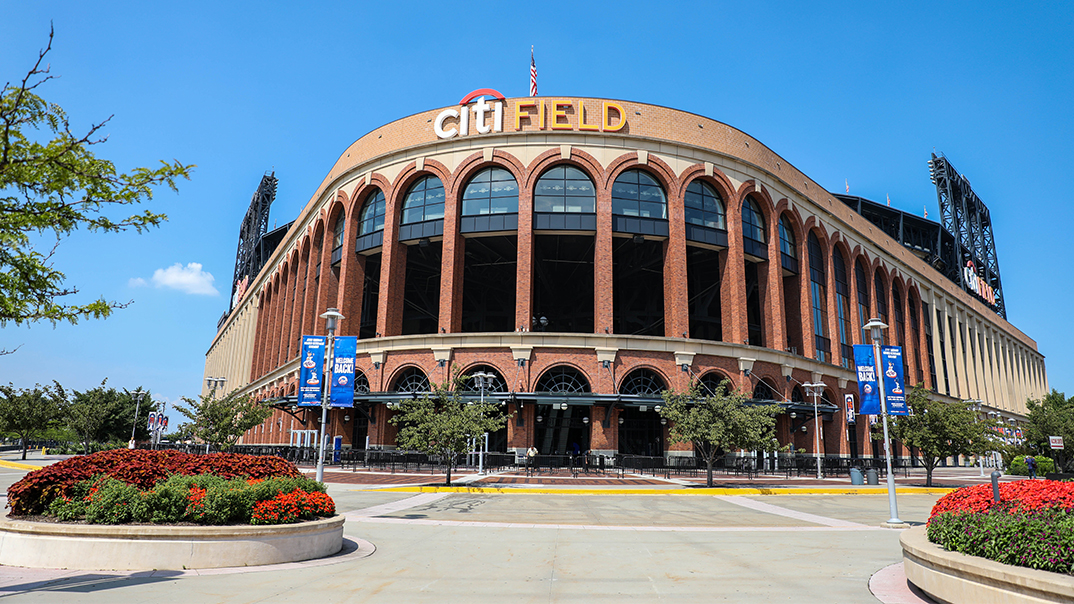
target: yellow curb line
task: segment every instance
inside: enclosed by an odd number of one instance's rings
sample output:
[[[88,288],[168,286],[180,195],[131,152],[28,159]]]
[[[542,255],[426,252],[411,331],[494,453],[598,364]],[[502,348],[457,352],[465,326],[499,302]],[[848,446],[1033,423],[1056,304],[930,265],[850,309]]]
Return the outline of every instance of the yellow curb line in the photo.
[[[709,488],[675,489],[565,489],[470,487],[424,486],[420,487],[394,487],[377,489],[377,492],[452,493],[489,494],[543,494],[566,495],[674,495],[678,496],[755,495],[887,495],[886,489],[824,488]],[[947,488],[903,487],[896,489],[897,494],[946,494],[956,489]],[[353,489],[353,491],[367,491],[364,489]]]
[[[4,467],[23,470],[37,470],[42,468],[40,466],[36,466],[3,460],[0,460],[0,467]]]

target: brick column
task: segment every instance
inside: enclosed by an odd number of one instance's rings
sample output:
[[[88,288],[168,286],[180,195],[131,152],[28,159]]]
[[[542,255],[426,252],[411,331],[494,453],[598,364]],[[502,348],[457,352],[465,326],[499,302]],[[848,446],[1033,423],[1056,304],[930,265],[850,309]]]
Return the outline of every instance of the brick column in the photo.
[[[723,341],[738,344],[748,342],[744,258],[743,247],[742,206],[746,195],[742,194],[729,201],[727,211],[728,250],[722,255],[721,276],[721,305]]]
[[[669,235],[663,246],[663,258],[665,337],[679,338],[689,336],[689,307],[687,279],[687,261],[685,227],[684,202],[682,190],[677,188],[669,191],[668,201]]]
[[[338,307],[346,319],[339,323],[338,335],[358,336],[361,320],[363,290],[365,278],[365,257],[357,255],[355,250],[358,233],[358,217],[360,209],[356,203],[344,208],[347,215],[343,239],[342,255],[337,296]]]

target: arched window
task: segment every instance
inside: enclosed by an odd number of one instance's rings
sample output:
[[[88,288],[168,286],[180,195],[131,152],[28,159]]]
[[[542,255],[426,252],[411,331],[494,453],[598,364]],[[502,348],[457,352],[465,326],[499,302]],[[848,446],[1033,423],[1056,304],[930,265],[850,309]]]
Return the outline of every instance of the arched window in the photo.
[[[370,391],[369,381],[365,374],[361,370],[355,369],[354,388],[355,395],[362,394],[368,394]]]
[[[444,201],[445,197],[443,185],[438,177],[430,175],[418,180],[408,191],[403,204],[403,212],[401,224],[406,225],[436,219],[442,219],[444,215]]]
[[[588,380],[577,370],[572,367],[564,365],[559,365],[549,369],[541,376],[536,385],[535,392],[570,393],[583,393],[590,392],[590,386]]]
[[[335,252],[343,247],[343,239],[345,227],[345,214],[341,211],[335,222],[333,229],[333,256],[336,256]]]
[[[685,222],[714,229],[726,230],[724,206],[723,201],[713,187],[700,180],[694,180],[687,188],[684,196],[685,214]]]
[[[893,309],[895,328],[895,345],[902,347],[903,351],[902,360],[903,358],[904,372],[903,379],[908,380],[912,379],[908,370],[908,364],[910,352],[906,346],[906,341],[905,318],[903,310],[903,303],[901,291],[897,284],[893,283],[892,287]],[[974,339],[971,334],[971,351],[975,351],[975,347],[972,345]]]
[[[752,196],[747,196],[743,203],[742,210],[743,236],[747,239],[762,244],[767,244],[766,225],[764,217],[758,205]]]
[[[759,381],[757,385],[754,388],[752,400],[761,401],[772,401],[777,400],[773,390],[770,385],[763,381]]]
[[[480,388],[479,379],[475,377],[475,374],[482,373],[487,375],[491,374],[492,378],[486,378],[485,393],[504,393],[509,391],[505,380],[498,370],[488,365],[477,365],[469,369],[466,373],[467,378],[465,382],[464,389],[470,392],[480,392]]]
[[[852,330],[850,320],[850,308],[848,275],[844,258],[840,250],[836,247],[833,253],[833,261],[835,274],[836,296],[839,331],[839,336],[842,367],[853,368],[853,348],[850,341]]]
[[[359,218],[359,236],[369,235],[375,232],[383,230],[384,226],[385,206],[385,195],[378,189],[376,189],[368,195],[361,211]]]
[[[785,256],[791,259],[797,263],[797,254],[796,243],[793,228],[787,215],[781,215],[779,222],[780,252]]]
[[[596,198],[594,185],[588,176],[576,167],[568,165],[559,165],[546,170],[538,179],[534,192],[534,211],[552,213],[595,213]]]
[[[859,312],[860,326],[862,329],[862,342],[868,342],[864,333],[864,326],[871,318],[869,287],[866,270],[860,259],[855,264],[855,276],[857,291],[857,300]]]
[[[713,396],[722,384],[725,392],[733,390],[733,385],[727,377],[715,371],[704,374],[700,379],[701,393],[704,396]]]
[[[883,279],[878,269],[874,277],[874,289],[877,299],[877,310],[879,318],[883,323],[891,325],[888,321],[887,291],[884,285]]]
[[[395,392],[418,393],[431,392],[430,382],[423,371],[416,367],[409,367],[402,371],[395,381],[393,389]]]
[[[626,395],[634,395],[650,397],[655,397],[660,396],[662,391],[666,390],[666,384],[659,374],[649,369],[639,368],[629,373],[622,381],[619,388],[619,393]]]
[[[819,241],[814,233],[810,231],[807,241],[809,256],[813,319],[813,325],[815,337],[816,359],[826,363],[830,358],[831,351],[830,340],[827,336],[826,277],[825,259]]]
[[[791,393],[791,403],[804,403],[805,401],[804,396],[802,391],[799,386],[794,386]]]
[[[663,188],[655,178],[642,170],[634,169],[623,172],[614,183],[612,193],[612,213],[616,215],[656,219],[667,219],[667,208],[666,195]]]
[[[517,213],[519,192],[517,182],[512,174],[503,168],[495,167],[489,167],[478,172],[468,183],[463,192],[462,201],[462,216]]]

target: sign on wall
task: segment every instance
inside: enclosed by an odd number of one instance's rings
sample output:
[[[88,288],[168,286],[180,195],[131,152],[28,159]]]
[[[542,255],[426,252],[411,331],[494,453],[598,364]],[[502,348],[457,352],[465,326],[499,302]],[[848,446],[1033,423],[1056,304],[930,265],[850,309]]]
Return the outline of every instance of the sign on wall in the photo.
[[[326,336],[313,336],[303,335],[300,362],[298,397],[297,404],[301,406],[315,406],[321,404],[321,381],[323,377],[323,368],[326,340]]]
[[[514,123],[507,126],[515,131],[530,130],[566,130],[598,132],[619,132],[627,123],[626,113],[620,104],[603,100],[598,106],[588,105],[581,99],[550,99],[529,97],[512,101]],[[505,96],[496,90],[486,88],[473,91],[460,100],[458,108],[444,109],[433,121],[434,132],[439,139],[447,139],[475,134],[500,133],[504,131]]]
[[[334,358],[332,365],[332,377],[330,395],[330,407],[353,407],[355,368],[355,358],[357,342],[357,336],[340,336],[335,339]]]

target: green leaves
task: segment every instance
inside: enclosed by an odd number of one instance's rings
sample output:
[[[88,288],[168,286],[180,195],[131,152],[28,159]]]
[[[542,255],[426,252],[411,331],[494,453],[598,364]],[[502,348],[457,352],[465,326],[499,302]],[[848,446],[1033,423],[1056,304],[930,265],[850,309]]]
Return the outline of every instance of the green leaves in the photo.
[[[0,431],[13,433],[23,440],[23,459],[25,459],[29,440],[39,435],[59,423],[66,405],[67,396],[65,390],[55,381],[53,386],[36,385],[33,389],[17,389],[12,385],[0,386]]]
[[[154,188],[164,185],[175,191],[178,178],[188,178],[193,165],[162,161],[156,169],[140,167],[122,174],[111,161],[96,157],[91,147],[107,140],[97,134],[109,120],[92,125],[84,136],[73,135],[66,113],[56,104],[47,102],[34,91],[51,78],[48,67],[41,64],[51,47],[51,31],[48,48],[41,52],[37,62],[20,83],[0,88],[0,326],[41,321],[77,323],[80,318],[101,318],[126,305],[101,299],[83,304],[64,304],[56,300],[77,293],[77,289],[64,286],[65,275],[50,262],[55,247],[44,254],[36,249],[32,235],[54,234],[57,244],[77,228],[107,232],[131,230],[142,232],[167,220],[167,215],[146,210],[125,216],[109,216],[105,212],[117,206],[134,205],[151,199]]]
[[[272,414],[271,409],[254,401],[250,395],[240,395],[237,389],[218,399],[215,389],[204,395],[200,395],[198,401],[186,397],[182,398],[183,403],[176,406],[178,411],[191,420],[190,431],[196,438],[225,450],[231,447],[249,429],[260,424]]]

